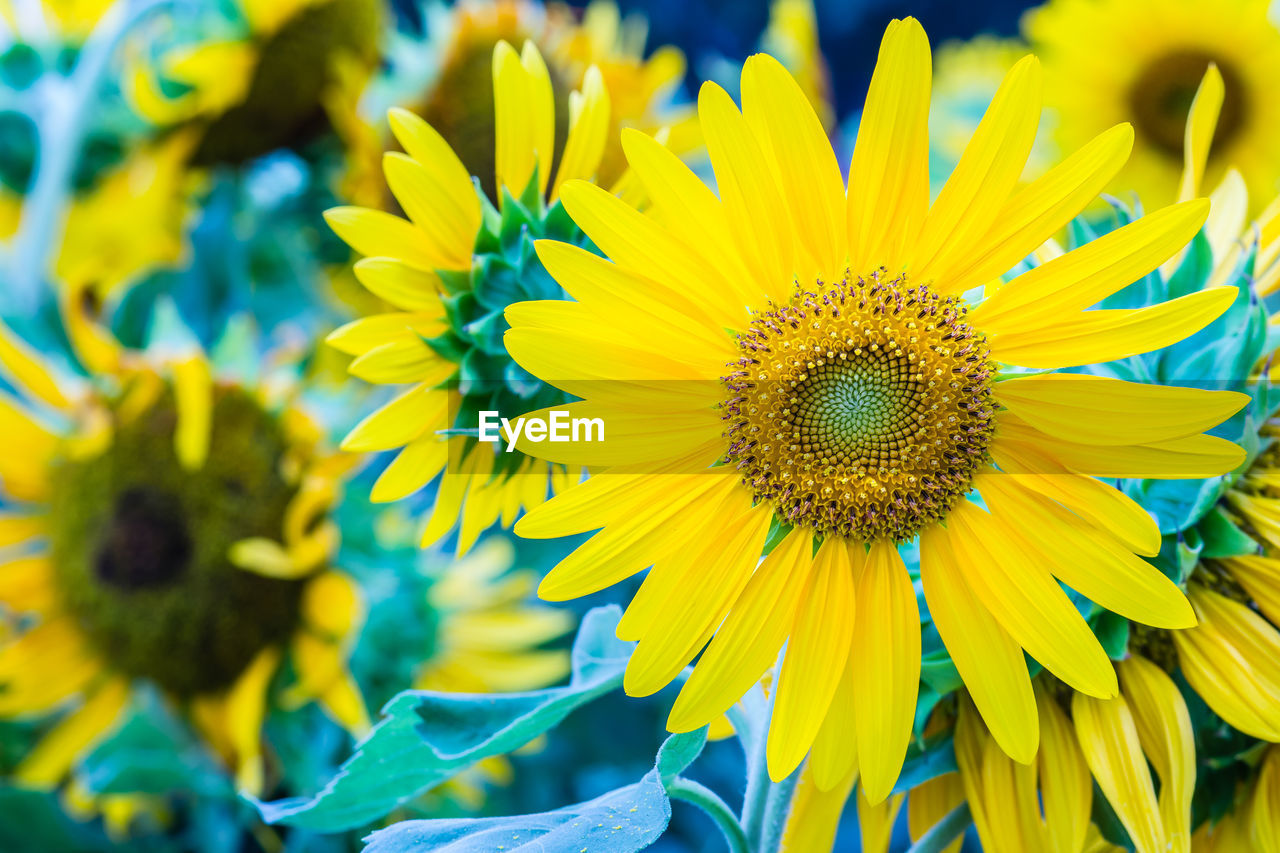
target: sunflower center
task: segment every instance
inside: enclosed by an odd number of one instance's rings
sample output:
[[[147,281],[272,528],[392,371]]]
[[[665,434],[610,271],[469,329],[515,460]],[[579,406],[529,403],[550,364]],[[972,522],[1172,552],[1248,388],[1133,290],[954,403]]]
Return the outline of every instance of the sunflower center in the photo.
[[[171,389],[165,389],[144,412],[126,415],[124,406],[114,406],[115,430],[110,448],[94,458],[64,458],[55,463],[52,475],[50,547],[60,599],[107,665],[130,677],[149,678],[181,698],[228,688],[262,649],[287,642],[298,625],[303,582],[268,578],[237,568],[226,557],[233,542],[256,535],[279,541],[286,508],[296,491],[278,472],[289,445],[278,421],[244,390],[219,389],[215,397],[210,455],[199,471],[181,467],[173,450],[176,416]]]
[[[1136,79],[1129,91],[1130,110],[1137,132],[1152,146],[1181,163],[1183,155],[1185,127],[1192,102],[1209,63],[1217,63],[1224,85],[1224,98],[1213,140],[1213,146],[1226,146],[1239,133],[1246,119],[1246,108],[1244,86],[1232,66],[1209,54],[1193,50],[1180,50],[1165,55],[1150,63]]]
[[[770,303],[737,338],[741,356],[724,379],[728,395],[722,409],[729,449],[725,461],[736,466],[759,500],[768,500],[788,523],[864,541],[883,539],[906,542],[926,525],[941,520],[970,489],[974,473],[986,461],[993,428],[988,351],[984,337],[965,322],[965,304],[902,278],[887,279],[882,271],[865,278],[846,277],[838,284],[798,290],[787,304]]]

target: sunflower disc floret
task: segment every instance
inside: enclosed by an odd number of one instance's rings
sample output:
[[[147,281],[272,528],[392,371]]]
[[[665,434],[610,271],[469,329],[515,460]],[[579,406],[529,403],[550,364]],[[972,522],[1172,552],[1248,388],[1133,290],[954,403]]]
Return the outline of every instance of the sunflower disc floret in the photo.
[[[769,500],[790,523],[861,540],[909,540],[924,526],[940,519],[971,489],[974,473],[987,459],[992,432],[991,369],[986,339],[965,321],[966,307],[959,299],[940,295],[901,276],[889,279],[880,270],[866,278],[847,276],[839,283],[798,290],[788,304],[769,304],[737,338],[742,355],[724,379],[730,396],[722,408],[730,445],[727,457],[759,500]]]

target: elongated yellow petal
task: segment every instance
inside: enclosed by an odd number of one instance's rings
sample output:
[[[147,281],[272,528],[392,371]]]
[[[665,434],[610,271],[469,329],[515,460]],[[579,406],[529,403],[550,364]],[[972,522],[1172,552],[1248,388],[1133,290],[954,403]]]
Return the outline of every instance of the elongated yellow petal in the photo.
[[[1188,242],[1203,224],[1209,212],[1209,202],[1203,198],[1156,211],[1021,275],[984,300],[974,311],[975,322],[989,332],[1015,332],[1024,327],[1041,327],[1088,308],[1155,269]]]
[[[1152,853],[1165,849],[1158,805],[1133,715],[1126,699],[1122,696],[1104,701],[1078,693],[1073,696],[1072,715],[1081,749],[1096,781],[1132,839],[1139,853]]]
[[[1175,683],[1164,671],[1146,659],[1134,656],[1117,664],[1121,686],[1132,713],[1142,748],[1160,779],[1159,808],[1168,849],[1177,853],[1189,853],[1191,838],[1191,800],[1195,785],[1196,767],[1193,731],[1189,711]]]
[[[1280,751],[1273,747],[1268,749],[1262,763],[1254,789],[1251,812],[1253,817],[1252,836],[1251,841],[1257,850],[1273,850],[1280,849]]]
[[[666,723],[671,731],[689,731],[707,724],[737,702],[774,662],[791,629],[796,609],[808,585],[812,566],[812,536],[808,528],[796,527],[763,561],[737,599],[676,699]],[[770,770],[774,778],[779,781],[791,772],[777,774]]]
[[[811,767],[806,765],[797,784],[778,849],[780,853],[826,853],[832,849],[842,813],[856,781],[856,771],[852,770],[834,784],[824,787],[818,785]]]
[[[1184,167],[1180,183],[1178,197],[1180,201],[1193,198],[1198,194],[1225,95],[1225,88],[1222,76],[1216,65],[1211,62],[1203,77],[1192,101],[1184,136]]]
[[[537,163],[537,155],[533,111],[536,107],[529,76],[514,48],[504,40],[495,45],[492,62],[495,120],[495,174],[497,186],[509,190],[513,196],[519,197],[529,182]]]
[[[859,786],[857,794],[857,812],[861,835],[861,849],[867,853],[887,853],[894,824],[903,801],[903,795],[899,794],[874,805],[868,802],[863,788]]]
[[[812,771],[815,784],[821,790],[826,791],[838,787],[848,780],[851,786],[858,773],[857,734],[854,701],[854,686],[852,653],[850,654],[827,713],[816,737],[806,767]],[[855,577],[865,560],[865,554],[854,555],[858,562]]]
[[[971,704],[961,699],[955,737],[956,758],[965,792],[983,848],[998,853],[1044,850],[1045,829],[1040,820],[1036,792],[1034,765],[1018,764],[1008,757],[984,730]]]
[[[330,333],[326,339],[328,344],[341,352],[351,355],[361,355],[375,348],[394,341],[409,342],[437,336],[444,331],[445,326],[441,315],[435,313],[405,312],[394,312],[367,316],[346,324]]]
[[[1015,415],[1043,432],[1078,443],[1108,445],[1149,444],[1183,437],[1205,431],[1228,419],[1250,401],[1248,394],[1131,382],[1106,377],[1060,374],[1016,378],[998,383],[994,390],[995,398]]]
[[[442,288],[439,278],[435,273],[415,268],[401,261],[390,258],[364,258],[356,263],[353,268],[356,278],[373,294],[399,308],[409,311],[444,316],[439,294]]]
[[[811,260],[812,267],[796,271],[805,279],[814,278],[829,280],[843,273],[847,257],[846,243],[844,182],[831,144],[812,106],[795,80],[782,64],[768,54],[758,54],[745,61],[741,76],[743,111],[750,124],[764,131],[778,169],[786,178],[780,187],[790,209],[790,217],[798,245]]]
[[[43,614],[53,609],[58,604],[58,587],[48,555],[39,554],[19,557],[0,564],[0,602],[16,613],[34,612]]]
[[[920,838],[961,803],[964,799],[964,789],[958,772],[951,772],[928,780],[912,789],[907,796],[908,822],[909,834],[913,842],[918,842]],[[963,838],[958,838],[943,849],[943,853],[958,853],[963,843]]]
[[[838,537],[827,537],[814,559],[813,573],[797,611],[778,685],[767,745],[767,759],[771,776],[776,779],[786,778],[800,763],[816,738],[846,667],[855,623],[855,601],[853,569],[847,544]]]
[[[967,569],[965,579],[980,602],[1024,649],[1054,674],[1082,692],[1104,697],[1117,695],[1118,687],[1110,661],[1078,611],[1045,568],[1026,562],[1020,540],[1011,534],[1010,526],[1021,522],[985,512],[969,502],[960,502],[948,517],[948,535]]]
[[[239,677],[228,693],[226,704],[226,722],[228,743],[235,753],[237,765],[236,780],[239,790],[256,795],[262,791],[264,776],[261,741],[261,729],[265,713],[267,688],[280,660],[280,651],[274,648],[266,648],[259,653]]]
[[[446,423],[449,400],[446,393],[435,390],[424,383],[412,388],[362,420],[343,440],[342,449],[354,452],[390,449],[408,444],[428,430],[441,429]]]
[[[433,183],[440,187],[446,198],[441,198],[446,214],[461,234],[470,234],[472,241],[481,224],[481,207],[472,182],[472,178],[461,161],[441,135],[415,114],[400,108],[392,108],[388,113],[388,123],[397,140],[408,154],[431,174]]]
[[[873,543],[857,585],[854,636],[850,657],[853,666],[855,715],[857,720],[858,753],[862,786],[869,803],[878,804],[889,795],[901,768],[912,729],[920,669],[920,641],[919,614],[913,585],[894,544],[881,541]]]
[[[732,290],[715,268],[711,266],[681,238],[602,189],[582,181],[569,181],[561,188],[561,201],[576,223],[608,257],[628,271],[654,280],[668,288],[693,292],[701,288]],[[745,307],[741,311],[745,318]]]
[[[610,125],[610,100],[599,69],[593,65],[586,72],[581,90],[570,94],[570,112],[568,137],[557,171],[551,194],[552,202],[558,197],[560,187],[567,179],[594,179],[607,143]]]
[[[1242,586],[1259,608],[1273,623],[1280,622],[1280,561],[1271,557],[1251,555],[1233,558],[1223,561],[1234,579]]]
[[[648,632],[641,637],[624,673],[624,690],[631,696],[649,695],[667,685],[707,642],[748,581],[764,544],[771,516],[769,508],[757,507],[741,514],[731,522],[731,532],[723,546],[712,539],[712,547],[699,549],[692,553],[671,556],[681,581],[677,594],[663,597],[665,604],[661,630]]]
[[[1019,519],[1019,523],[1009,525],[1009,531],[1029,555],[1069,586],[1106,608],[1135,621],[1166,628],[1186,628],[1195,625],[1195,616],[1189,602],[1178,587],[1153,565],[1134,555],[1104,532],[1097,530],[1036,492],[1019,486],[1016,477],[999,474],[986,474],[975,477],[975,484],[994,513],[1004,518]],[[1052,546],[1044,538],[1029,531],[1052,531]]]
[[[440,259],[439,267],[462,270],[470,264],[472,247],[476,237],[475,223],[467,219],[449,196],[450,187],[441,184],[431,170],[412,158],[399,152],[385,152],[383,159],[383,169],[388,184],[400,205],[418,230],[417,239],[429,254]]]
[[[0,477],[7,495],[20,500],[44,500],[49,488],[48,465],[58,447],[58,438],[15,400],[0,391],[0,432],[17,452],[0,454]]]
[[[516,450],[531,456],[565,464],[602,467],[621,466],[639,466],[684,457],[723,433],[720,413],[710,408],[687,411],[626,411],[588,400],[553,406],[526,414],[528,421],[546,421],[548,433],[535,440],[525,430],[515,442]]]
[[[538,49],[532,40],[526,40],[522,46],[520,62],[526,73],[528,82],[528,100],[518,104],[518,108],[527,113],[538,173],[540,194],[545,196],[551,175],[555,136],[555,99],[549,71]],[[519,195],[513,186],[513,194]],[[497,98],[497,91],[495,86],[495,102]]]
[[[935,525],[921,533],[920,547],[921,579],[932,620],[987,726],[1006,753],[1019,762],[1027,763],[1034,759],[1039,740],[1035,700],[1021,647],[983,606],[966,583],[962,560],[947,530]]]
[[[1230,472],[1244,462],[1245,455],[1243,449],[1227,440],[1207,435],[1195,435],[1158,443],[1118,447],[1080,444],[1055,438],[1031,427],[1006,413],[1000,417],[999,434],[1012,450],[1020,453],[1029,448],[1039,448],[1069,468],[1083,474],[1101,477],[1145,477],[1165,479],[1200,479]]]
[[[207,458],[212,437],[213,395],[213,380],[211,366],[203,354],[198,353],[181,358],[172,364],[174,380],[177,415],[177,423],[174,436],[175,452],[180,463],[188,470],[197,470],[202,467]]]
[[[976,246],[990,229],[1005,205],[1024,167],[1034,140],[1040,117],[1042,76],[1039,61],[1033,56],[1027,56],[1014,65],[1006,75],[956,167],[939,193],[929,213],[911,264],[912,272],[924,280],[935,280],[935,286],[945,292],[957,292],[954,275],[972,264]]]
[[[929,198],[928,150],[928,120],[931,79],[931,60],[928,38],[917,20],[893,20],[885,32],[863,110],[849,172],[847,211],[849,262],[853,273],[867,273],[883,265],[894,275],[900,271],[914,247],[928,212]]]
[[[325,220],[336,234],[357,252],[366,256],[385,256],[395,258],[421,270],[451,268],[452,258],[438,254],[424,237],[423,233],[410,222],[382,211],[350,206],[330,208],[324,214]]]
[[[748,260],[758,294],[783,298],[789,295],[794,272],[795,236],[784,197],[759,142],[728,94],[717,83],[705,82],[700,89],[698,103],[699,113],[722,202],[730,228],[742,256]]]
[[[1037,180],[1015,192],[1005,204],[981,242],[985,249],[965,270],[954,273],[950,285],[955,292],[962,292],[995,279],[1034,251],[1094,199],[1119,170],[1131,151],[1134,136],[1131,124],[1121,124],[1104,132]]]
[[[370,494],[371,501],[378,503],[388,502],[401,499],[421,489],[446,467],[449,456],[449,445],[448,440],[432,431],[410,442],[384,470],[372,488]]]
[[[1110,534],[1135,553],[1145,556],[1156,556],[1162,543],[1157,522],[1143,507],[1116,488],[1093,478],[1073,473],[1050,455],[1028,445],[1012,446],[997,440],[991,447],[992,456],[1006,476],[1013,477],[1020,486],[1034,490],[1064,506],[1078,516]]]
[[[14,780],[22,785],[46,789],[53,789],[64,779],[75,760],[104,735],[115,723],[128,698],[128,683],[120,678],[112,678],[96,690],[81,707],[70,713],[45,735],[14,771]]]
[[[348,368],[351,375],[374,384],[424,383],[432,388],[453,376],[457,370],[456,364],[441,357],[421,339],[393,340],[375,347],[354,360]]]
[[[1088,766],[1080,750],[1072,724],[1053,696],[1048,694],[1037,682],[1036,697],[1042,742],[1038,758],[1041,796],[1047,836],[1053,853],[1082,850],[1090,820],[1092,797],[1092,785]]]

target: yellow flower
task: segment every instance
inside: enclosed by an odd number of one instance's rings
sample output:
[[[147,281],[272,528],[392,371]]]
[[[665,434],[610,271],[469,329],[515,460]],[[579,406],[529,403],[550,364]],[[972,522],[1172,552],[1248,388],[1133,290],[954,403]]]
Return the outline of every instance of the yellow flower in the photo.
[[[752,57],[742,71],[743,112],[718,85],[703,85],[698,108],[720,192],[719,199],[653,138],[624,132],[623,147],[654,205],[647,215],[586,182],[562,187],[564,207],[609,261],[567,244],[540,241],[539,258],[575,301],[531,302],[508,307],[507,350],[525,369],[584,401],[566,406],[574,417],[600,417],[607,426],[603,443],[516,444],[554,461],[608,470],[532,511],[515,528],[520,535],[545,538],[600,530],[547,575],[539,594],[554,601],[586,595],[653,566],[618,627],[619,637],[638,641],[623,684],[631,695],[650,695],[671,682],[707,644],[667,720],[672,731],[694,730],[724,712],[767,670],[786,642],[768,749],[770,774],[783,779],[811,751],[817,784],[833,788],[856,764],[868,802],[882,802],[894,785],[910,736],[921,664],[917,594],[896,546],[919,539],[922,588],[943,640],[1000,747],[1025,764],[1036,752],[1040,729],[1023,651],[1085,695],[1113,699],[1119,688],[1109,659],[1058,581],[1127,618],[1172,629],[1195,624],[1181,590],[1138,555],[1158,552],[1160,532],[1145,510],[1095,477],[1201,478],[1235,469],[1244,451],[1203,433],[1246,403],[1245,395],[1138,384],[1079,374],[1032,374],[1126,357],[1174,343],[1222,314],[1236,289],[1216,288],[1138,310],[1084,310],[1150,271],[1185,245],[1204,221],[1209,204],[1200,199],[1158,211],[1002,284],[999,278],[1076,215],[1123,165],[1132,137],[1127,125],[1106,131],[1038,180],[1015,191],[1039,118],[1039,64],[1028,56],[1011,69],[956,169],[930,207],[927,175],[930,48],[918,22],[908,19],[890,24],[871,85],[846,186],[820,123],[794,80],[769,56]]]
[[[1024,28],[1032,47],[1046,64],[1046,105],[1056,112],[1058,141],[1064,150],[1072,150],[1108,126],[1128,120],[1136,129],[1133,158],[1108,189],[1115,194],[1136,191],[1147,206],[1171,202],[1182,163],[1186,111],[1207,67],[1213,62],[1221,73],[1226,95],[1206,174],[1212,186],[1230,165],[1239,169],[1255,197],[1270,198],[1280,173],[1280,142],[1272,131],[1280,119],[1280,103],[1268,95],[1280,73],[1280,31],[1268,20],[1266,0],[1235,0],[1209,5],[1195,0],[1054,0],[1026,14]]]
[[[409,101],[411,110],[421,115],[450,145],[470,174],[478,177],[487,195],[496,202],[495,163],[495,99],[490,70],[494,49],[500,41],[518,45],[531,42],[546,61],[555,106],[557,139],[555,151],[559,156],[573,111],[570,92],[585,89],[589,69],[596,68],[612,108],[595,180],[620,192],[627,164],[617,143],[620,127],[637,127],[651,134],[665,128],[669,147],[683,155],[698,149],[700,142],[691,109],[671,105],[671,98],[685,74],[685,58],[678,49],[664,45],[645,58],[646,23],[640,18],[621,19],[616,3],[594,0],[579,14],[567,6],[556,2],[544,6],[524,0],[462,0],[439,25],[441,32],[433,38],[441,55],[440,68],[428,90]]]
[[[81,313],[79,293],[71,293],[64,306],[67,329],[88,379],[60,377],[7,329],[0,330],[0,361],[23,397],[0,396],[0,418],[10,447],[0,464],[6,510],[0,521],[0,604],[19,629],[0,642],[0,716],[63,715],[15,771],[16,780],[25,785],[55,787],[120,718],[136,680],[157,683],[189,716],[214,750],[234,769],[239,787],[257,794],[265,784],[260,729],[273,695],[284,708],[315,700],[354,734],[368,728],[365,706],[344,663],[363,612],[356,585],[329,565],[337,544],[337,527],[328,516],[348,462],[320,450],[316,426],[300,409],[266,389],[218,378],[196,345],[181,343],[153,353],[125,350]],[[269,688],[288,655],[297,680],[276,694]]]
[[[315,128],[350,123],[348,114],[332,114],[333,108],[352,109],[354,98],[339,95],[343,89],[361,86],[376,64],[381,11],[376,0],[238,0],[239,32],[233,37],[173,49],[156,58],[134,55],[126,78],[126,90],[133,107],[142,116],[158,126],[192,124],[201,130],[191,158],[195,165],[239,163],[284,146],[295,145],[312,137]],[[163,92],[156,74],[186,87],[185,93],[171,99]]]
[[[807,98],[818,113],[824,127],[830,130],[836,121],[835,109],[832,99],[830,74],[819,43],[817,15],[812,0],[775,0],[770,5],[769,23],[761,40],[762,49],[782,62],[791,72]]]
[[[355,264],[355,274],[366,288],[400,310],[358,319],[331,333],[329,344],[355,358],[349,369],[354,376],[376,384],[413,384],[410,389],[356,426],[342,444],[351,452],[404,448],[373,486],[373,501],[394,501],[415,492],[444,471],[439,496],[422,540],[424,546],[439,540],[460,521],[459,553],[466,552],[481,532],[500,518],[508,526],[522,509],[545,501],[549,484],[557,492],[579,475],[579,471],[493,450],[461,435],[445,435],[466,395],[459,389],[459,372],[470,360],[459,353],[448,359],[429,341],[448,335],[472,335],[466,324],[455,323],[441,296],[448,289],[441,277],[484,276],[484,265],[473,260],[473,250],[484,224],[481,203],[466,167],[441,134],[411,112],[392,110],[390,126],[406,153],[390,152],[383,157],[387,182],[410,220],[372,209],[345,206],[326,211],[326,219],[338,235],[366,258]],[[518,54],[507,42],[499,42],[491,57],[496,109],[495,183],[517,197],[530,187],[537,198],[555,200],[567,180],[595,176],[603,154],[611,115],[609,96],[598,71],[588,70],[582,89],[573,93],[568,135],[557,163],[553,156],[556,116],[551,75],[532,41]],[[461,291],[448,293],[454,307],[464,300],[477,304],[471,281]],[[481,359],[486,355],[473,346],[465,352]],[[500,321],[502,304],[493,310],[492,321]]]

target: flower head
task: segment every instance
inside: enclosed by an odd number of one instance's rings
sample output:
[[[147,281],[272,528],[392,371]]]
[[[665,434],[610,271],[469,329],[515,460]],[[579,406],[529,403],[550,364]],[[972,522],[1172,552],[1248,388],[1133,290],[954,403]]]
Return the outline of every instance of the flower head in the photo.
[[[533,538],[599,531],[548,574],[539,591],[553,600],[586,595],[652,566],[619,626],[619,636],[639,641],[624,682],[634,696],[657,692],[702,652],[668,719],[673,731],[697,729],[732,705],[786,647],[769,740],[770,773],[782,779],[808,754],[817,783],[829,789],[858,767],[868,802],[881,802],[892,788],[910,737],[920,671],[920,612],[898,544],[918,541],[922,590],[935,624],[997,742],[1018,761],[1031,761],[1040,736],[1025,652],[1086,695],[1115,697],[1119,684],[1106,654],[1058,582],[1126,617],[1173,629],[1194,624],[1192,609],[1176,585],[1137,555],[1157,552],[1160,533],[1144,510],[1098,476],[1202,477],[1231,470],[1244,458],[1240,447],[1202,433],[1242,407],[1245,396],[1051,372],[1134,355],[1178,341],[1224,312],[1236,288],[1217,288],[1133,310],[1085,310],[1157,267],[1191,239],[1208,212],[1201,199],[1166,208],[1005,282],[999,279],[1078,213],[1122,166],[1133,138],[1127,125],[1106,131],[1034,183],[1017,188],[1039,117],[1039,64],[1028,56],[1011,69],[950,179],[930,206],[928,169],[929,47],[921,26],[910,19],[890,24],[872,82],[846,186],[820,123],[793,78],[770,56],[752,57],[743,68],[741,112],[720,87],[704,84],[698,107],[719,190],[718,198],[652,137],[624,131],[624,150],[653,203],[645,214],[589,183],[573,182],[560,190],[565,208],[607,259],[552,240],[537,244],[542,263],[576,300],[510,306],[507,348],[524,368],[578,398],[567,408],[610,424],[606,442],[524,446],[556,461],[609,469],[526,515],[515,530]]]

